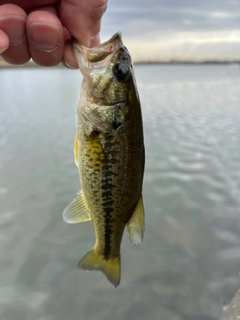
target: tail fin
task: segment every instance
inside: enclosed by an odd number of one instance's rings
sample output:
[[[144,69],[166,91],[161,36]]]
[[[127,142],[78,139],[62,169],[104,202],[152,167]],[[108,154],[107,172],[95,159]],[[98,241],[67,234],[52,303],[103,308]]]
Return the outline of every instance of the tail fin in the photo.
[[[97,254],[94,248],[82,258],[78,264],[79,267],[85,270],[98,270],[102,271],[111,283],[116,287],[119,285],[120,281],[120,256],[119,256],[115,258],[110,258],[106,261],[103,256]]]

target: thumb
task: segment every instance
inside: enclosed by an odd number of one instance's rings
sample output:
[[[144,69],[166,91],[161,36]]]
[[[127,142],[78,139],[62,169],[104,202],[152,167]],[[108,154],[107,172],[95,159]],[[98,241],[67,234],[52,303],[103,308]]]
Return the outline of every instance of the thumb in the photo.
[[[92,47],[97,45],[101,42],[99,36],[101,24],[101,19],[103,15],[107,8],[107,0],[62,0],[59,5],[59,16],[62,23],[74,38],[79,41],[79,43],[87,47]]]

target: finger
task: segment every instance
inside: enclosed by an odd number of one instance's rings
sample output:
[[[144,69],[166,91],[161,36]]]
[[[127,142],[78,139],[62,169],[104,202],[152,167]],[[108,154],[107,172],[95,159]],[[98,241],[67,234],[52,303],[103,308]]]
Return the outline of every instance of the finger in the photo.
[[[100,36],[99,36],[101,24],[101,20],[102,16],[106,10],[107,6],[107,0],[88,0],[87,2],[82,0],[62,0],[58,7],[58,12],[61,20],[63,24],[72,35],[83,45],[88,47],[92,47],[96,46],[100,44]],[[74,55],[72,49],[70,42],[66,41],[64,46],[63,63],[66,66],[70,68],[77,68],[77,63]]]
[[[78,65],[72,49],[71,40],[66,40],[65,42],[63,55],[62,64],[70,69],[78,69]]]
[[[26,37],[25,30],[25,24],[27,15],[20,7],[10,4],[6,5],[2,5],[0,8],[0,26],[2,36],[3,33],[7,36],[9,41],[9,45],[7,49],[0,56],[7,62],[13,64],[23,64],[27,62],[30,58]]]
[[[0,54],[6,50],[9,46],[10,42],[9,43],[9,39],[5,32],[3,32],[0,28]]]
[[[10,4],[14,4],[18,6],[19,6],[25,10],[28,10],[33,8],[36,7],[49,5],[57,3],[60,0],[20,0],[22,1],[16,0],[0,0],[0,5],[7,4],[12,3]]]
[[[64,37],[62,24],[56,15],[56,10],[52,7],[45,7],[30,13],[27,19],[27,35],[29,47],[30,52],[33,60],[38,64],[44,66],[53,66],[58,64],[62,61],[64,42]]]
[[[101,21],[102,16],[106,10],[107,6],[107,0],[87,0],[89,1],[81,0],[62,0],[59,5],[59,15],[63,24],[69,31],[81,44],[88,47],[92,46],[92,44],[96,42],[94,40],[91,44],[91,39],[99,35],[100,31]]]
[[[65,42],[64,43],[64,47],[62,63],[65,67],[67,67],[71,69],[77,69],[78,67],[75,57],[73,53],[71,42],[72,37],[69,31],[63,26],[64,32],[64,38]]]

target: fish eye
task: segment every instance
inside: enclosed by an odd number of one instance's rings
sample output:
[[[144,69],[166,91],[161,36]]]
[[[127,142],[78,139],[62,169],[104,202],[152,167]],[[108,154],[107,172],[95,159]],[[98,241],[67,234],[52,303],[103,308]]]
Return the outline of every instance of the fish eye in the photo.
[[[115,65],[113,69],[113,72],[118,81],[123,81],[128,79],[129,75],[129,68],[125,65],[127,64],[121,63],[119,63]]]

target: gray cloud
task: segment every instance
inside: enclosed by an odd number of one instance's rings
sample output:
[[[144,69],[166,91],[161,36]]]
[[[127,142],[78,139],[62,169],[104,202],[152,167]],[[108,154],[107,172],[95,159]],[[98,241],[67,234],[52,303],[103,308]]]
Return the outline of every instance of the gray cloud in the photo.
[[[128,44],[134,52],[141,47],[142,60],[153,60],[157,58],[149,52],[149,46],[156,50],[157,47],[162,50],[164,54],[157,59],[164,60],[178,59],[176,52],[178,52],[180,60],[190,59],[189,52],[195,52],[195,60],[204,60],[213,59],[213,51],[216,60],[226,59],[233,60],[240,55],[239,45],[240,41],[240,9],[238,0],[203,0],[199,1],[183,0],[150,0],[146,1],[140,0],[110,0],[108,9],[103,19],[102,28],[102,35],[105,40],[111,36],[115,31],[121,31]],[[135,59],[140,59],[139,55],[134,54]],[[143,46],[147,41],[148,49]],[[230,45],[233,50],[228,50]],[[175,50],[175,54],[170,53]],[[199,51],[197,55],[195,51]],[[184,51],[186,56],[184,59]]]

